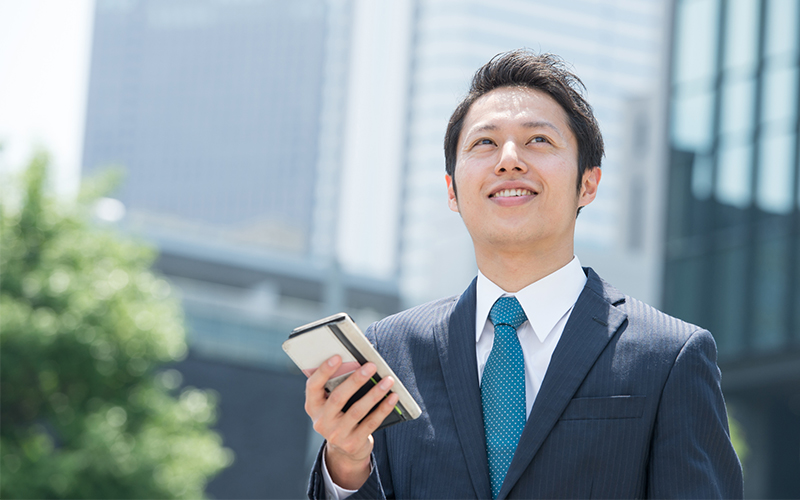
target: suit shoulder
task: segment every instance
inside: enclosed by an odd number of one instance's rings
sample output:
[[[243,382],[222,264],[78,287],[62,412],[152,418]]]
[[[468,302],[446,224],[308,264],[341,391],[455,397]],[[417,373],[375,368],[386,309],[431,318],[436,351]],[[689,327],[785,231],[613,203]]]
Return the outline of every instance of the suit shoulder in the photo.
[[[619,305],[620,310],[627,314],[627,324],[616,342],[617,348],[623,351],[633,350],[652,357],[651,366],[665,362],[670,366],[682,355],[701,355],[694,359],[708,359],[716,361],[717,353],[716,341],[708,330],[670,315],[637,299],[626,296],[624,303]]]
[[[419,305],[405,310],[389,316],[377,322],[373,325],[374,329],[378,331],[388,328],[394,329],[403,328],[413,328],[416,326],[429,326],[447,320],[456,304],[461,296],[455,295]]]
[[[668,314],[642,301],[621,292],[598,276],[590,270],[587,286],[614,307],[627,315],[628,329],[632,333],[640,333],[651,339],[655,338],[668,339],[681,345],[687,341],[690,337],[696,334],[700,337],[707,337],[711,340],[711,335],[704,328]]]
[[[402,343],[415,339],[425,342],[432,340],[434,328],[447,322],[454,308],[461,296],[456,295],[433,301],[410,308],[387,317],[370,325],[366,333],[367,337],[377,346],[381,348],[386,348],[390,345],[396,345],[398,341]]]
[[[620,309],[626,313],[630,321],[639,323],[652,325],[653,329],[677,332],[682,332],[688,336],[698,331],[704,330],[704,328],[668,314],[648,304],[630,296],[625,296],[625,303],[620,305]]]

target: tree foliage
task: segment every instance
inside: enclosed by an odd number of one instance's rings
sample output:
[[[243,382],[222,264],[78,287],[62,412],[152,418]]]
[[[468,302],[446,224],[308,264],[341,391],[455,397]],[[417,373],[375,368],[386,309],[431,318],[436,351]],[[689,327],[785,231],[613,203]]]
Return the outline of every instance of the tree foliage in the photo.
[[[92,204],[103,187],[97,183],[75,203],[64,203],[46,194],[47,155],[39,153],[17,183],[3,182],[0,204],[0,428],[0,497],[14,498],[201,498],[207,480],[232,462],[232,453],[222,446],[220,437],[208,428],[215,418],[215,394],[188,387],[179,392],[180,374],[173,369],[163,370],[163,364],[181,359],[187,353],[181,312],[167,282],[148,271],[155,254],[151,249],[88,222]]]
[[[746,434],[744,430],[737,420],[730,415],[732,409],[729,407],[729,416],[728,420],[731,440],[733,446],[741,462],[744,466],[749,455],[749,446],[746,439]]]

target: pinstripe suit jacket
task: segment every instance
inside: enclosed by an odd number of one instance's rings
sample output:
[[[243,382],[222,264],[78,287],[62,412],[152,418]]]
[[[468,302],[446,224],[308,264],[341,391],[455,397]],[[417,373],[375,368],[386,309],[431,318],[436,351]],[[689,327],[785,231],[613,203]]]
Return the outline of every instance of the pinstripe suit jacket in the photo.
[[[707,331],[671,317],[621,294],[585,267],[588,280],[567,323],[526,424],[498,498],[742,498],[743,490],[741,467],[730,442],[714,341]],[[367,334],[424,411],[419,419],[375,432],[372,473],[365,485],[352,498],[491,498],[474,340],[476,294],[474,281],[462,295],[426,304],[384,319],[368,328]],[[309,498],[325,498],[319,457],[310,477]]]

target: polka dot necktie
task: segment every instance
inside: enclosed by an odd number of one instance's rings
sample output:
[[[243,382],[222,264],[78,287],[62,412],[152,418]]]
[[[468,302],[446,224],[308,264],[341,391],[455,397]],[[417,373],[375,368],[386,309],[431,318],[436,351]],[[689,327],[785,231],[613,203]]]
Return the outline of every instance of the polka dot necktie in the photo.
[[[528,318],[515,297],[501,297],[494,304],[488,316],[494,327],[494,339],[492,348],[481,379],[481,391],[486,442],[492,493],[493,499],[497,497],[512,459],[526,421],[526,405],[524,360],[516,329]]]

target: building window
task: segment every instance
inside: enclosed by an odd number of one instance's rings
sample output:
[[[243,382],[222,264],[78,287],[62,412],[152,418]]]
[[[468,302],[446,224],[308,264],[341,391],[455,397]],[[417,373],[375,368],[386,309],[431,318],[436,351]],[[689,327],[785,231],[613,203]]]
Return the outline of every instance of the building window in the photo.
[[[800,99],[800,2],[793,0],[676,0],[669,135],[671,148],[669,202],[666,244],[664,307],[669,312],[711,330],[717,338],[721,362],[758,353],[774,354],[800,341],[800,146],[798,139]]]
[[[780,134],[766,134],[762,135],[759,146],[759,162],[756,197],[756,203],[759,209],[766,212],[787,215],[793,210],[794,172],[795,135],[787,133]]]
[[[723,66],[725,71],[738,71],[749,72],[754,69],[758,61],[758,32],[760,13],[760,0],[727,0],[725,4],[726,8],[724,57]]]
[[[719,0],[688,0],[678,3],[676,15],[676,29],[674,70],[674,83],[683,83],[708,80],[713,80],[717,48],[718,30],[717,20],[719,9]]]

